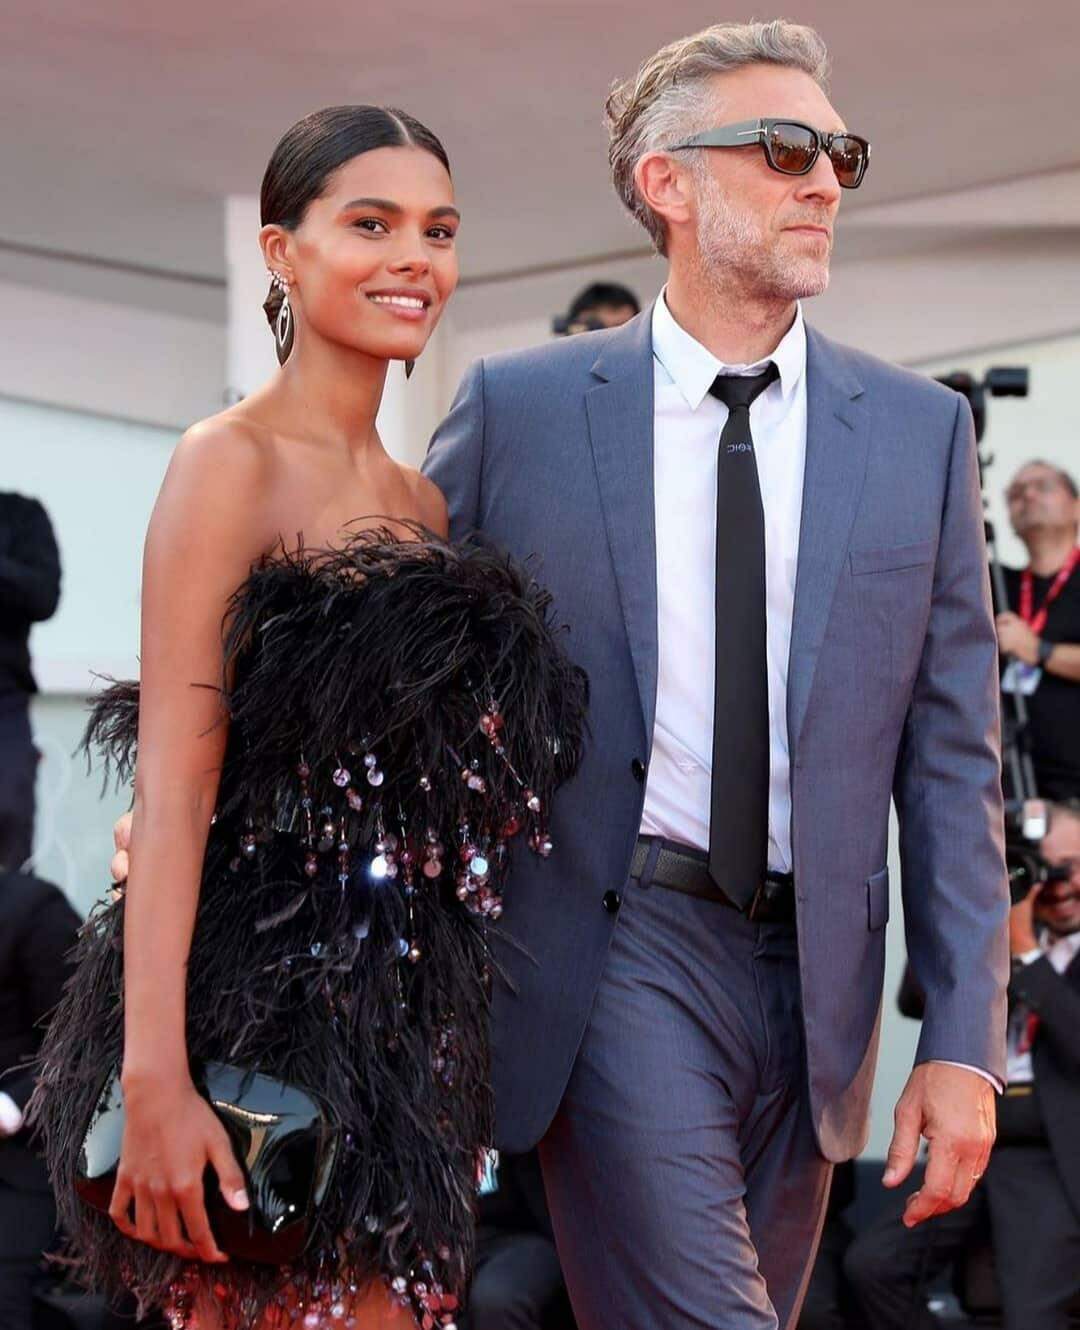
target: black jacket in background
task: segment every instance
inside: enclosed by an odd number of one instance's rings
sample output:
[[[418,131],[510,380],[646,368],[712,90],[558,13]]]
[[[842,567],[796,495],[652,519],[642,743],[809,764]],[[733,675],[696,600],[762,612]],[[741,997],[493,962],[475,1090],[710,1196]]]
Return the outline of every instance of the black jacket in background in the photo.
[[[1009,986],[1010,1001],[1019,1000],[1039,1016],[1032,1052],[1035,1090],[1053,1157],[1061,1177],[1064,1189],[1076,1212],[1080,1217],[1080,956],[1076,956],[1063,976],[1057,972],[1045,956],[1015,971]]]
[[[37,690],[30,666],[29,634],[32,623],[48,619],[55,612],[59,600],[61,575],[58,549],[48,515],[39,501],[16,493],[0,493],[0,709],[14,695],[28,695]]]
[[[42,1034],[41,1025],[58,1001],[70,969],[67,957],[74,945],[81,920],[58,887],[29,875],[13,872],[0,872],[0,1090],[24,1110],[33,1088],[33,1073],[24,1064],[38,1052]],[[13,1137],[0,1137],[0,1180],[18,1189],[47,1189],[46,1170],[31,1146],[30,1133],[25,1129]]]

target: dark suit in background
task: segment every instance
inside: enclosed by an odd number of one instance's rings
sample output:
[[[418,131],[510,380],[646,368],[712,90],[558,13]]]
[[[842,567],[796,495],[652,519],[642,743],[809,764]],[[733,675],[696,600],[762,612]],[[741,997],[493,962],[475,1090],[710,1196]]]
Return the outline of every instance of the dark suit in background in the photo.
[[[466,1315],[460,1320],[464,1330],[562,1330],[573,1325],[547,1206],[538,1155],[535,1150],[522,1155],[501,1155],[497,1173],[497,1189],[481,1196],[479,1203],[476,1270]]]
[[[26,1064],[39,1050],[42,1022],[57,1002],[69,971],[66,957],[75,942],[81,920],[57,887],[26,874],[0,871],[0,1091],[24,1111],[33,1087],[33,1077]],[[46,1173],[30,1134],[25,1128],[13,1136],[0,1137],[0,1326],[5,1330],[30,1330],[32,1291],[42,1252],[54,1237],[55,1211]]]
[[[1009,989],[1010,1005],[1019,1002],[1040,1018],[1032,1047],[1033,1086],[1013,1086],[999,1102],[997,1141],[985,1176],[965,1208],[932,1220],[923,1229],[909,1231],[899,1222],[901,1199],[848,1248],[844,1266],[865,1313],[868,1330],[930,1330],[942,1324],[925,1307],[925,1285],[960,1257],[981,1225],[989,1221],[997,1278],[1008,1330],[1063,1330],[1069,1320],[1064,1308],[1080,1294],[1080,955],[1061,976],[1046,957],[1015,969]]]
[[[60,591],[60,564],[57,546],[47,512],[37,500],[13,493],[0,493],[0,868],[19,869],[29,859],[32,849],[34,814],[34,784],[38,757],[31,738],[29,704],[36,687],[30,663],[29,636],[32,624],[50,618],[57,608]]]

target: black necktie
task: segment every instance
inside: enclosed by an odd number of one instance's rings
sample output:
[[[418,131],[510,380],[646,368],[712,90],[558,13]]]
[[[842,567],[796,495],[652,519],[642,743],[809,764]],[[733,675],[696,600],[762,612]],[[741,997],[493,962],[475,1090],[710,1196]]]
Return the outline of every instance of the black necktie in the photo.
[[[718,375],[709,392],[727,405],[730,412],[719,441],[716,536],[714,723],[709,851],[709,872],[717,886],[745,910],[764,879],[767,856],[770,755],[766,637],[765,546],[763,511],[750,423],[749,404],[780,375],[774,363],[753,377]]]

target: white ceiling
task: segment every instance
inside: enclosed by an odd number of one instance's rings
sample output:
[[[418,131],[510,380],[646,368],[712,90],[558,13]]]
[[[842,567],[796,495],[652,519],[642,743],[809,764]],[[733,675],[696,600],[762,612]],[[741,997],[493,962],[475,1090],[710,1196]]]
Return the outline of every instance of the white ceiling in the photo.
[[[5,0],[0,17],[0,154],[4,201],[0,216],[0,276],[36,260],[18,251],[26,246],[188,274],[219,282],[223,275],[222,196],[255,191],[276,137],[298,116],[320,105],[363,100],[401,105],[434,127],[448,146],[465,218],[461,249],[467,279],[642,248],[643,236],[619,210],[608,184],[601,111],[606,88],[662,43],[714,21],[718,10],[697,0],[441,0],[396,0],[378,5],[332,0],[187,0],[181,5],[129,0]],[[864,0],[791,0],[786,16],[818,26],[833,51],[833,100],[850,125],[875,142],[874,167],[860,195],[844,202],[849,212],[1080,164],[1080,99],[1077,94],[1080,6],[1075,0]]]

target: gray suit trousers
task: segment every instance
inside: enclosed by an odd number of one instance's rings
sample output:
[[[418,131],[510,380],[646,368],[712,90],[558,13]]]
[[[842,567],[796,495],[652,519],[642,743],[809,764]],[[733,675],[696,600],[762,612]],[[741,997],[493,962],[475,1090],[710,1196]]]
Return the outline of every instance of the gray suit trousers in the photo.
[[[539,1150],[557,1243],[580,1330],[768,1330],[795,1325],[820,1233],[832,1169],[815,1144],[808,1097],[794,925],[754,924],[723,905],[632,880],[627,886],[598,992],[564,1099]]]

